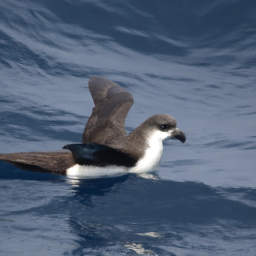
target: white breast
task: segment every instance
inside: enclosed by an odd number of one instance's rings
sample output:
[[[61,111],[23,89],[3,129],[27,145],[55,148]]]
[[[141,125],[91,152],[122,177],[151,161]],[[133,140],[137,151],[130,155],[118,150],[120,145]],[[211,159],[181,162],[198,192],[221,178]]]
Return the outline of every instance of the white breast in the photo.
[[[128,171],[131,173],[141,173],[153,171],[157,169],[159,165],[162,158],[163,150],[163,142],[162,142],[167,136],[164,132],[158,131],[154,131],[148,139],[148,147],[143,158],[138,161],[135,167],[132,168]]]

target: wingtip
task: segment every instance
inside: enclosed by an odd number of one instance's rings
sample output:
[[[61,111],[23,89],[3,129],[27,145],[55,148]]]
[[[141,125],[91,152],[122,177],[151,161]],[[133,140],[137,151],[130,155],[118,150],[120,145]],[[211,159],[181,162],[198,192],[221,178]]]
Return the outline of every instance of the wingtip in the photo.
[[[102,77],[96,76],[91,76],[88,81],[88,86],[91,91],[91,89],[92,87],[95,82],[101,78]]]
[[[89,79],[88,83],[90,86],[90,84],[93,80],[104,79],[102,77],[96,76],[91,76]]]

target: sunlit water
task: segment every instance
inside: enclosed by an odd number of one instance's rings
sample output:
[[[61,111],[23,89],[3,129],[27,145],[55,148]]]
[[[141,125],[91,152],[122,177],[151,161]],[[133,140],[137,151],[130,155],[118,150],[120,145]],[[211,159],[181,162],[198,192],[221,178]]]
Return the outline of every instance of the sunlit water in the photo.
[[[125,127],[129,133],[152,114],[165,113],[175,117],[179,128],[186,132],[187,140],[184,145],[178,141],[170,141],[165,144],[163,160],[157,172],[149,175],[133,175],[116,178],[87,181],[72,180],[65,177],[24,171],[0,161],[0,255],[38,255],[221,255],[256,255],[256,48],[256,3],[252,1],[184,1],[89,1],[56,0],[28,1],[9,0],[0,2],[0,153],[57,150],[67,143],[80,142],[85,124],[90,115],[93,104],[87,85],[89,77],[93,75],[103,76],[120,84],[133,94],[135,102],[128,115]]]

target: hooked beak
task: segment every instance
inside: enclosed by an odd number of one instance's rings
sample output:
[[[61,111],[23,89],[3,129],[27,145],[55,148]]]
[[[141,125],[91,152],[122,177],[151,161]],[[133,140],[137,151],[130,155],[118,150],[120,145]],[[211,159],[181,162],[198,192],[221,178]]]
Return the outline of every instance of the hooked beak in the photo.
[[[185,133],[178,128],[175,128],[172,133],[171,136],[171,138],[180,140],[180,141],[184,143],[186,141],[186,137]]]

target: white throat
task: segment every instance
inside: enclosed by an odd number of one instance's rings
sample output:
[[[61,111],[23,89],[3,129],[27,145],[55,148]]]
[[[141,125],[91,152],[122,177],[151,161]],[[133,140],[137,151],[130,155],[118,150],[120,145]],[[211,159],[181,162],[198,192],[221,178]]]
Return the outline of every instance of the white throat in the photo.
[[[138,161],[136,165],[129,170],[130,173],[137,173],[150,172],[156,170],[158,167],[162,158],[163,150],[163,140],[164,140],[170,137],[170,133],[159,131],[161,130],[157,130],[152,132],[152,133],[149,137],[147,143],[148,143],[148,147],[143,157]]]

